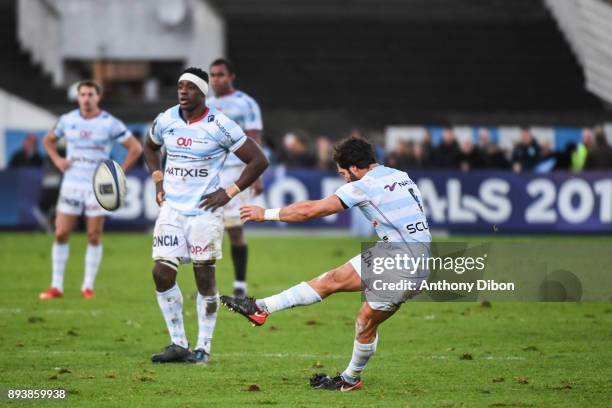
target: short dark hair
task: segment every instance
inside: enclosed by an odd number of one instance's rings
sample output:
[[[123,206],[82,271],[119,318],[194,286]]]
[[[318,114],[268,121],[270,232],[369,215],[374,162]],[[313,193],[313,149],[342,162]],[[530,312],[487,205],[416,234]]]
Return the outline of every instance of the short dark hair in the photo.
[[[80,91],[81,87],[91,87],[95,89],[98,95],[101,95],[102,91],[101,85],[94,81],[95,80],[86,79],[88,80],[83,80],[78,83],[77,87],[77,91]]]
[[[189,67],[184,70],[181,74],[188,73],[195,75],[203,80],[207,83],[209,83],[209,78],[208,73],[201,69],[196,67]]]
[[[211,64],[211,66],[224,65],[227,69],[229,74],[235,74],[235,69],[234,65],[229,59],[225,58],[216,58]]]
[[[341,168],[348,169],[352,166],[362,169],[369,167],[372,164],[376,163],[375,153],[372,145],[365,140],[353,137],[341,140],[334,148],[333,159]]]

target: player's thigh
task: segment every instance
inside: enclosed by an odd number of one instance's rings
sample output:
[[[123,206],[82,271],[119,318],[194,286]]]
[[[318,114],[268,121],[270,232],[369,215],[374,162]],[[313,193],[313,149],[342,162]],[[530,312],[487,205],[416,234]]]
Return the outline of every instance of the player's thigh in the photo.
[[[163,203],[154,227],[152,249],[152,256],[154,260],[169,258],[177,258],[182,261],[189,259],[188,247],[184,231],[187,217],[182,216],[176,211],[171,208],[167,203]]]
[[[103,231],[104,224],[105,220],[105,216],[94,216],[92,217],[86,217],[86,227],[88,239],[99,239]]]
[[[340,266],[323,274],[316,278],[308,282],[310,286],[314,288],[317,292],[323,298],[337,292],[355,292],[360,291],[362,287],[362,283],[359,275],[351,263],[348,262]]]
[[[219,210],[214,212],[206,212],[200,215],[189,217],[186,223],[185,231],[184,231],[190,257],[192,261],[204,262],[213,261],[222,257],[222,242],[224,229],[223,222],[223,216]]]
[[[85,190],[80,185],[62,183],[57,202],[56,210],[58,214],[60,213],[77,217],[82,213],[85,205]]]
[[[62,212],[57,212],[55,220],[55,230],[56,236],[63,238],[67,238],[74,226],[78,218],[78,215],[64,213]]]
[[[102,208],[95,197],[94,191],[90,189],[85,192],[84,209],[85,215],[88,217],[102,217],[106,216],[111,213],[103,208]]]

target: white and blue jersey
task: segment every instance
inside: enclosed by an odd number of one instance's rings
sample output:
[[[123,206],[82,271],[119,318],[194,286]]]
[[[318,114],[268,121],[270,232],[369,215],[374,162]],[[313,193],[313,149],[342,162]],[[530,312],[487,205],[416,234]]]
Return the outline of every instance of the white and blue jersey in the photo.
[[[243,131],[254,130],[262,131],[263,127],[261,112],[257,102],[250,96],[243,92],[236,90],[233,93],[219,97],[212,97],[207,99],[207,106],[214,108],[222,112],[229,118],[238,124]],[[225,167],[244,166],[244,163],[234,154],[230,154],[225,164]]]
[[[213,108],[208,108],[202,116],[192,121],[185,121],[180,112],[179,104],[162,113],[156,118],[151,129],[150,138],[154,143],[165,146],[167,155],[163,185],[166,203],[183,215],[192,216],[204,213],[203,209],[197,208],[203,195],[214,192],[219,186],[219,175],[229,154],[241,147],[246,140],[246,136],[239,126],[222,113]]]
[[[417,186],[405,172],[380,165],[372,169],[360,180],[345,184],[336,191],[335,195],[349,208],[357,206],[368,220],[372,223],[380,239],[386,242],[410,243],[417,242],[431,242],[431,236],[422,204],[421,194]]]
[[[91,189],[94,171],[101,161],[109,159],[112,147],[115,142],[123,143],[132,135],[121,120],[102,110],[98,116],[91,118],[86,118],[82,116],[78,108],[61,116],[53,131],[58,139],[65,138],[67,147],[66,158],[71,164],[64,174],[63,185],[76,188]]]

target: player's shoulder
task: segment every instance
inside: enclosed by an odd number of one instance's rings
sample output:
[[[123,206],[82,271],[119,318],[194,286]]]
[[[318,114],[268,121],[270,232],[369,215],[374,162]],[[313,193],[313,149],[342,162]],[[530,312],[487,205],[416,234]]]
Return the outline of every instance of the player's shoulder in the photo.
[[[253,97],[247,93],[243,91],[239,90],[236,90],[233,95],[236,99],[244,101],[246,104],[253,105],[257,105],[257,103]]]
[[[122,122],[121,120],[107,111],[104,110],[103,109],[98,117],[99,120],[102,120],[112,122]]]
[[[369,171],[362,179],[355,181],[357,187],[363,191],[372,193],[380,190],[380,186],[384,184],[389,184],[395,182],[401,182],[408,178],[407,174],[400,170],[382,165],[380,165]]]
[[[177,119],[180,119],[179,106],[178,104],[177,104],[159,113],[155,119],[156,122],[161,124],[161,123],[173,121]]]
[[[79,109],[78,108],[69,111],[61,115],[60,116],[60,120],[75,120],[81,118],[81,114]]]
[[[408,175],[404,171],[400,170],[390,167],[382,165],[379,165],[366,174],[366,178],[374,180],[378,180],[395,177],[404,175]]]
[[[230,118],[221,111],[215,108],[216,107],[209,106],[208,109],[207,115],[204,119],[205,124],[206,123],[210,123],[214,122],[218,125],[219,123],[222,124],[233,122]]]

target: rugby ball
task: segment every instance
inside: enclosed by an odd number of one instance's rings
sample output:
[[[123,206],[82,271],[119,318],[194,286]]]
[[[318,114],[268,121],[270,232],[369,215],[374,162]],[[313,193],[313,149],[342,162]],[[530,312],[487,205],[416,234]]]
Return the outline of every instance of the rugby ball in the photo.
[[[120,207],[124,200],[127,193],[126,177],[120,165],[112,160],[105,160],[100,163],[95,170],[93,178],[93,186],[95,197],[101,207],[108,211],[115,211]]]

